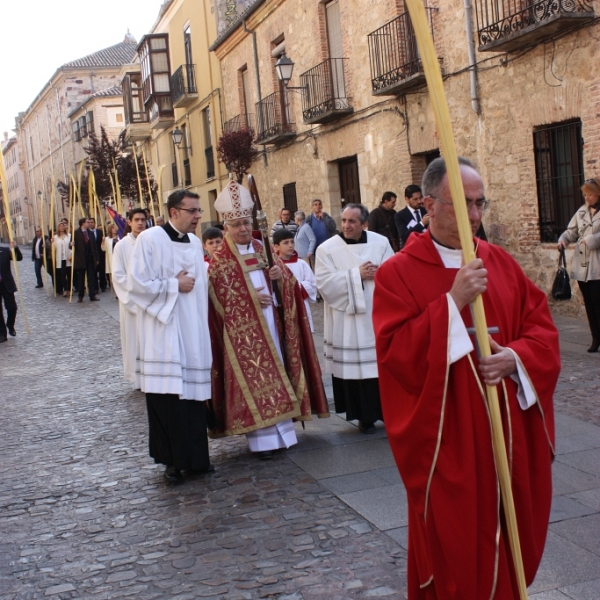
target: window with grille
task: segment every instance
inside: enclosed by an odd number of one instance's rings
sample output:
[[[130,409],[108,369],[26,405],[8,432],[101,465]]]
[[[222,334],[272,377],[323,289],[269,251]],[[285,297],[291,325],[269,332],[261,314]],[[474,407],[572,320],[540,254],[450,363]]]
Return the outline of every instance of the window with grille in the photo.
[[[283,188],[284,207],[290,210],[292,214],[292,220],[294,214],[298,209],[296,191],[296,184],[294,181],[293,183],[285,184]]]
[[[556,242],[561,233],[565,230],[572,216],[582,203],[582,196],[580,188],[584,181],[582,149],[581,120],[564,122],[538,128],[533,132],[540,229],[540,238],[542,242]]]

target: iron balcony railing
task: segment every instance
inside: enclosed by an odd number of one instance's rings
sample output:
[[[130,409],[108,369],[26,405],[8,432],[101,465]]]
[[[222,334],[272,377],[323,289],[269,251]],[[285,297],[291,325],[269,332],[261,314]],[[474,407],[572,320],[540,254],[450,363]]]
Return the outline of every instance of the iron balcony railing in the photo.
[[[197,94],[197,90],[195,72],[195,65],[191,64],[183,64],[175,71],[171,77],[171,86],[173,103],[177,103],[177,101],[185,95],[193,94]]]
[[[283,138],[295,135],[295,126],[291,119],[291,113],[289,103],[289,99],[287,93],[274,92],[274,93],[266,97],[256,104],[257,131],[257,143],[273,143]]]
[[[223,128],[224,132],[230,132],[239,131],[248,128],[252,128],[252,114],[240,114],[225,122]]]
[[[477,25],[480,50],[489,45],[489,49],[496,48],[507,38],[519,37],[536,28],[564,18],[569,23],[556,23],[554,27],[557,31],[573,25],[574,19],[581,18],[593,18],[594,10],[591,1],[579,0],[476,0]]]
[[[413,27],[407,11],[368,35],[372,90],[375,95],[380,94],[391,93],[416,75],[422,75],[423,71]],[[432,37],[433,33],[432,19],[433,8],[426,8]]]
[[[209,179],[215,177],[215,165],[214,160],[213,147],[211,146],[206,148],[205,149],[206,171],[206,178]]]
[[[352,108],[349,104],[346,94],[346,86],[344,70],[344,64],[345,58],[329,58],[304,73],[300,77],[301,86],[305,88],[302,96],[303,118],[306,123],[323,123],[334,119],[341,115],[352,112]]]

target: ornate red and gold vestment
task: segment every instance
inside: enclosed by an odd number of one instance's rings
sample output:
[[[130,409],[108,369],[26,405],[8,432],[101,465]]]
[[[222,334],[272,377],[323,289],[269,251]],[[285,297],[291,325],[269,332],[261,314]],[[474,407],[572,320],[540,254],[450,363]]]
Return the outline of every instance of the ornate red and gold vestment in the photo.
[[[291,272],[277,259],[283,277],[279,281],[283,302],[284,323],[276,316],[285,363],[280,358],[269,330],[255,289],[249,274],[254,270],[266,267],[267,263],[262,245],[253,239],[254,254],[241,255],[229,236],[225,236],[224,242],[215,253],[209,268],[210,322],[213,357],[211,416],[209,420],[210,434],[213,438],[245,433],[273,425],[287,419],[310,420],[312,412],[322,418],[330,415],[300,287]],[[270,281],[266,274],[267,285]]]

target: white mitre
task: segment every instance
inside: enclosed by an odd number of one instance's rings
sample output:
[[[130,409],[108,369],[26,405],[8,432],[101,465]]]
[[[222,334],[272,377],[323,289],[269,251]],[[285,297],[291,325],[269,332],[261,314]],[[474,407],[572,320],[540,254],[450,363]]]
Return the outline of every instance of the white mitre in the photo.
[[[223,220],[230,220],[248,217],[252,216],[254,205],[250,192],[244,187],[236,182],[231,180],[219,195],[216,200],[214,206],[221,216]]]

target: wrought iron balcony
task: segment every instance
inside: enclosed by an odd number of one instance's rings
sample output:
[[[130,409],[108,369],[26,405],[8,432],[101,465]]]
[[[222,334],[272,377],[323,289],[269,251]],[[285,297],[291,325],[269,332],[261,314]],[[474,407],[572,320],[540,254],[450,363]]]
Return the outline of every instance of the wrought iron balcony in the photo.
[[[344,58],[330,58],[300,75],[301,86],[305,88],[302,96],[303,118],[305,123],[309,124],[316,123],[326,123],[337,119],[344,115],[352,113],[353,109],[349,104],[346,94],[346,87],[344,71]]]
[[[594,11],[591,0],[476,0],[476,5],[479,51],[509,52],[521,49],[525,46],[534,44],[571,29],[594,18]]]
[[[407,11],[368,35],[372,90],[373,95],[397,95],[426,84],[425,78],[414,31]],[[432,16],[433,8],[426,8],[431,32],[433,37]]]
[[[291,113],[287,93],[274,92],[256,104],[257,126],[257,137],[256,142],[259,144],[275,144],[295,136],[296,135],[295,126],[291,121]]]
[[[252,128],[252,114],[240,114],[225,122],[223,126],[223,131],[228,133],[248,128]]]
[[[198,96],[198,92],[196,82],[195,69],[195,65],[191,64],[182,64],[171,77],[171,85],[173,104],[174,108],[184,107],[192,103]]]

